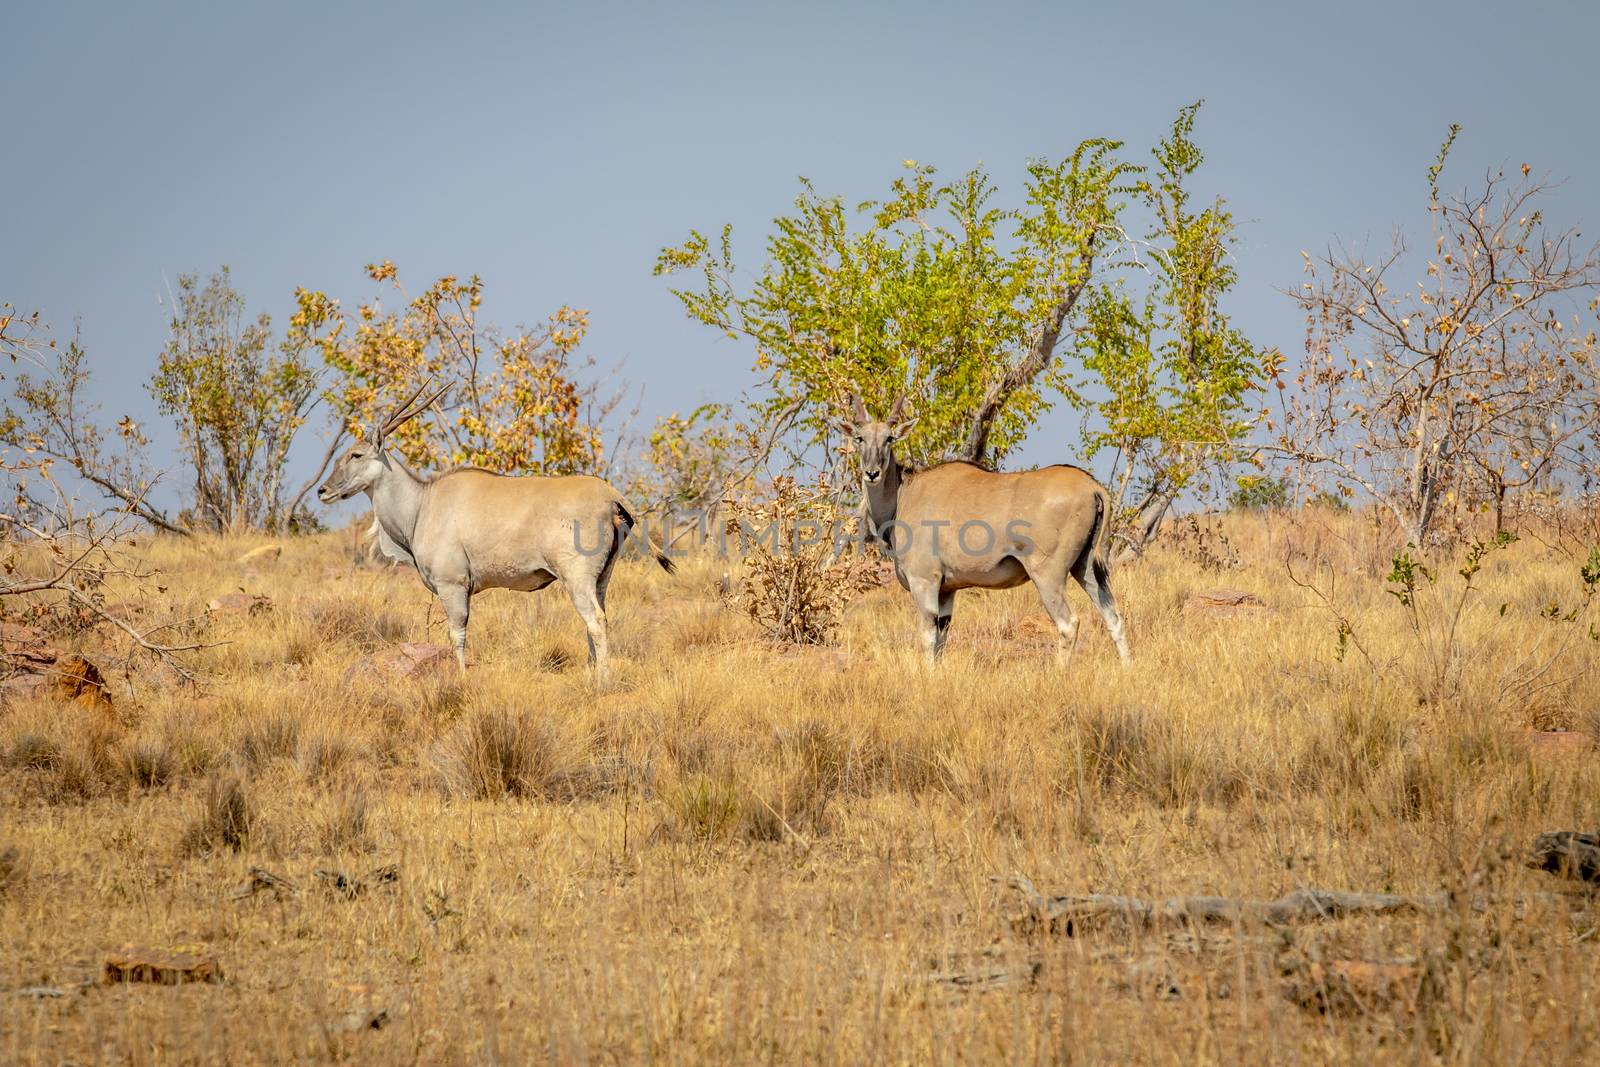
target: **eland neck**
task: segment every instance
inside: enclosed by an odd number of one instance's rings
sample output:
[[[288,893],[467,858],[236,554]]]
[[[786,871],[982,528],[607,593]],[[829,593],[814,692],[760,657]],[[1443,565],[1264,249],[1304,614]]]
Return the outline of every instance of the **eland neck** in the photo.
[[[388,537],[408,552],[412,552],[412,540],[426,485],[395,457],[388,457],[385,472],[368,490],[376,519]]]
[[[898,461],[891,461],[886,467],[880,481],[876,484],[865,485],[865,495],[874,535],[897,517],[899,491],[902,483],[903,471]]]

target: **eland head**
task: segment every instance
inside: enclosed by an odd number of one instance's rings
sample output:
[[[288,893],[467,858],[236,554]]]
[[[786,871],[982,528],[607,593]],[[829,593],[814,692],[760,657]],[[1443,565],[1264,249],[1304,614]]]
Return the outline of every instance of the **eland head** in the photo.
[[[873,420],[869,415],[859,395],[851,394],[851,413],[836,420],[835,426],[856,445],[863,482],[870,487],[880,484],[897,463],[894,451],[895,443],[904,438],[917,421],[917,417],[906,415],[906,398],[903,394],[896,402],[885,420]]]
[[[330,474],[318,491],[318,499],[325,504],[343,500],[372,488],[391,465],[384,448],[385,439],[397,429],[432,406],[454,383],[448,382],[431,393],[425,401],[415,403],[427,387],[427,382],[412,394],[370,435],[357,440],[336,462]]]

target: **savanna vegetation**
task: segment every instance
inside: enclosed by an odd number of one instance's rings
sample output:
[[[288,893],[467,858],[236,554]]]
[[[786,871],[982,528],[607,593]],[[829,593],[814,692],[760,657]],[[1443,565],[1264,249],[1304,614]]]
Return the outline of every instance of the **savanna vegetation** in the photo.
[[[92,354],[21,309],[0,314],[8,399],[0,423],[8,491],[0,536],[0,1057],[7,1062],[1071,1062],[1580,1061],[1600,1038],[1600,909],[1580,878],[1527,865],[1536,834],[1593,827],[1600,782],[1600,508],[1593,491],[1599,401],[1593,325],[1600,256],[1540,211],[1546,183],[1527,170],[1451,193],[1447,141],[1425,178],[1424,246],[1307,260],[1303,351],[1248,338],[1228,313],[1234,221],[1225,200],[1205,196],[1195,106],[1145,156],[1105,139],[1032,164],[1015,199],[978,169],[951,181],[919,162],[860,207],[807,186],[769,234],[764,264],[736,275],[732,232],[697,230],[657,262],[689,316],[743,342],[763,385],[632,435],[614,380],[584,350],[588,313],[562,306],[517,329],[482,322],[483,280],[446,276],[411,296],[388,260],[365,268],[374,291],[356,303],[302,289],[281,333],[218,273],[180,279],[148,387],[182,454],[153,456],[140,425],[91,404]],[[836,554],[814,533],[853,529],[854,471],[830,415],[854,392],[880,413],[904,393],[919,417],[904,447],[918,463],[951,456],[1005,467],[1044,410],[1064,404],[1082,416],[1079,452],[1112,491],[1117,589],[1135,658],[1125,668],[1090,615],[1066,667],[1033,589],[963,592],[943,662],[922,664],[910,605],[877,550]],[[338,450],[430,380],[451,388],[388,443],[417,468],[603,474],[658,513],[694,511],[674,575],[627,557],[610,589],[612,677],[586,671],[583,629],[558,590],[478,599],[469,673],[456,673],[436,601],[411,572],[372,553],[364,520],[332,530],[311,495]],[[1267,922],[1246,908],[1217,923],[1167,898],[1275,899],[1302,888],[1400,896],[1380,913]]]

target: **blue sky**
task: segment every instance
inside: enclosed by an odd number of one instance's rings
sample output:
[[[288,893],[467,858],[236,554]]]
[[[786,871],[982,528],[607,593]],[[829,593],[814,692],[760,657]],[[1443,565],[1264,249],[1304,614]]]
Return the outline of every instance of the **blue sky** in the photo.
[[[1549,205],[1556,222],[1579,223],[1600,204],[1600,120],[1591,75],[1599,8],[1579,3],[946,4],[924,3],[786,4],[27,4],[8,11],[0,44],[0,100],[8,148],[0,169],[0,301],[42,312],[62,334],[79,321],[107,414],[131,413],[155,430],[158,465],[172,446],[142,388],[166,334],[166,280],[228,263],[253,309],[286,317],[295,285],[324,289],[349,305],[370,292],[361,264],[388,257],[418,286],[439,273],[482,274],[489,321],[536,323],[562,302],[591,310],[589,353],[642,389],[641,420],[734,396],[748,379],[749,350],[689,321],[651,267],[659,247],[731,221],[742,263],[757,266],[766,222],[790,204],[800,174],[852,201],[880,194],[907,157],[956,173],[982,161],[1012,195],[1028,157],[1065,155],[1083,136],[1114,135],[1142,153],[1184,103],[1203,97],[1204,192],[1226,194],[1242,226],[1234,317],[1256,342],[1298,350],[1302,321],[1282,290],[1298,285],[1301,249],[1387,239],[1392,224],[1423,225],[1424,170],[1450,121],[1466,127],[1451,161],[1456,181],[1523,160],[1566,181]],[[1071,459],[1077,422],[1063,414],[1038,427],[1023,459]],[[299,470],[319,448],[305,440]]]

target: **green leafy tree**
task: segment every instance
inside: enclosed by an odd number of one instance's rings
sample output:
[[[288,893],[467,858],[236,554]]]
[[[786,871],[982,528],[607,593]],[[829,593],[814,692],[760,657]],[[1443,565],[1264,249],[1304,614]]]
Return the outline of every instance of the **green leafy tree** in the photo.
[[[264,314],[250,321],[246,316],[244,299],[233,287],[226,266],[202,283],[196,274],[179,277],[169,341],[160,354],[149,388],[161,412],[174,420],[194,483],[189,519],[195,525],[225,532],[249,528],[284,529],[291,523],[283,503],[283,475],[290,447],[318,394],[318,373],[307,357],[312,346],[305,336],[294,332],[274,351],[270,318]]]
[[[1120,536],[1132,551],[1140,551],[1180,493],[1205,483],[1207,474],[1228,467],[1255,421],[1249,406],[1275,356],[1262,356],[1222,311],[1222,299],[1237,281],[1229,256],[1236,226],[1222,199],[1198,207],[1189,184],[1205,158],[1193,138],[1199,103],[1182,109],[1169,134],[1153,151],[1154,163],[1138,186],[1137,195],[1151,223],[1144,242],[1126,269],[1098,288],[1088,302],[1079,346],[1087,376],[1082,396],[1091,397],[1085,431],[1087,457],[1112,452],[1111,490]]]
[[[853,391],[881,412],[905,392],[920,417],[906,446],[914,461],[942,457],[999,464],[1050,406],[1063,398],[1085,410],[1085,458],[1110,450],[1119,528],[1130,545],[1143,545],[1175,498],[1207,471],[1227,465],[1252,422],[1246,409],[1263,375],[1263,360],[1219,308],[1236,279],[1228,257],[1235,226],[1221,199],[1198,208],[1187,185],[1204,158],[1192,137],[1199,104],[1182,109],[1148,170],[1119,158],[1120,141],[1086,140],[1065,160],[1031,162],[1021,207],[996,207],[996,188],[981,168],[950,184],[937,181],[934,169],[911,161],[886,198],[849,210],[841,199],[820,197],[807,181],[792,213],[776,218],[765,267],[749,289],[736,288],[729,228],[715,241],[700,231],[659,256],[656,273],[695,272],[696,284],[672,290],[691,317],[753,344],[765,387],[759,404],[767,420],[794,419],[804,445],[827,444],[829,412]],[[1146,241],[1129,239],[1129,217],[1137,211],[1149,217]]]
[[[1008,211],[993,204],[997,189],[981,167],[950,183],[939,182],[934,168],[910,160],[885,199],[849,209],[839,197],[823,197],[805,179],[793,213],[776,218],[762,273],[747,291],[735,286],[731,228],[715,239],[695,230],[683,245],[662,250],[656,274],[695,273],[695,284],[672,290],[691,317],[753,344],[766,389],[757,404],[763,420],[792,420],[805,444],[826,444],[830,415],[852,391],[881,411],[907,392],[921,418],[906,446],[913,457],[951,456],[990,463],[1004,458],[1052,401],[1049,385],[1061,386],[1057,348],[1101,258],[1111,255],[1119,239],[1118,213],[1131,188],[1132,168],[1117,159],[1118,142],[1090,139],[1063,161],[1030,163],[1025,205]]]

